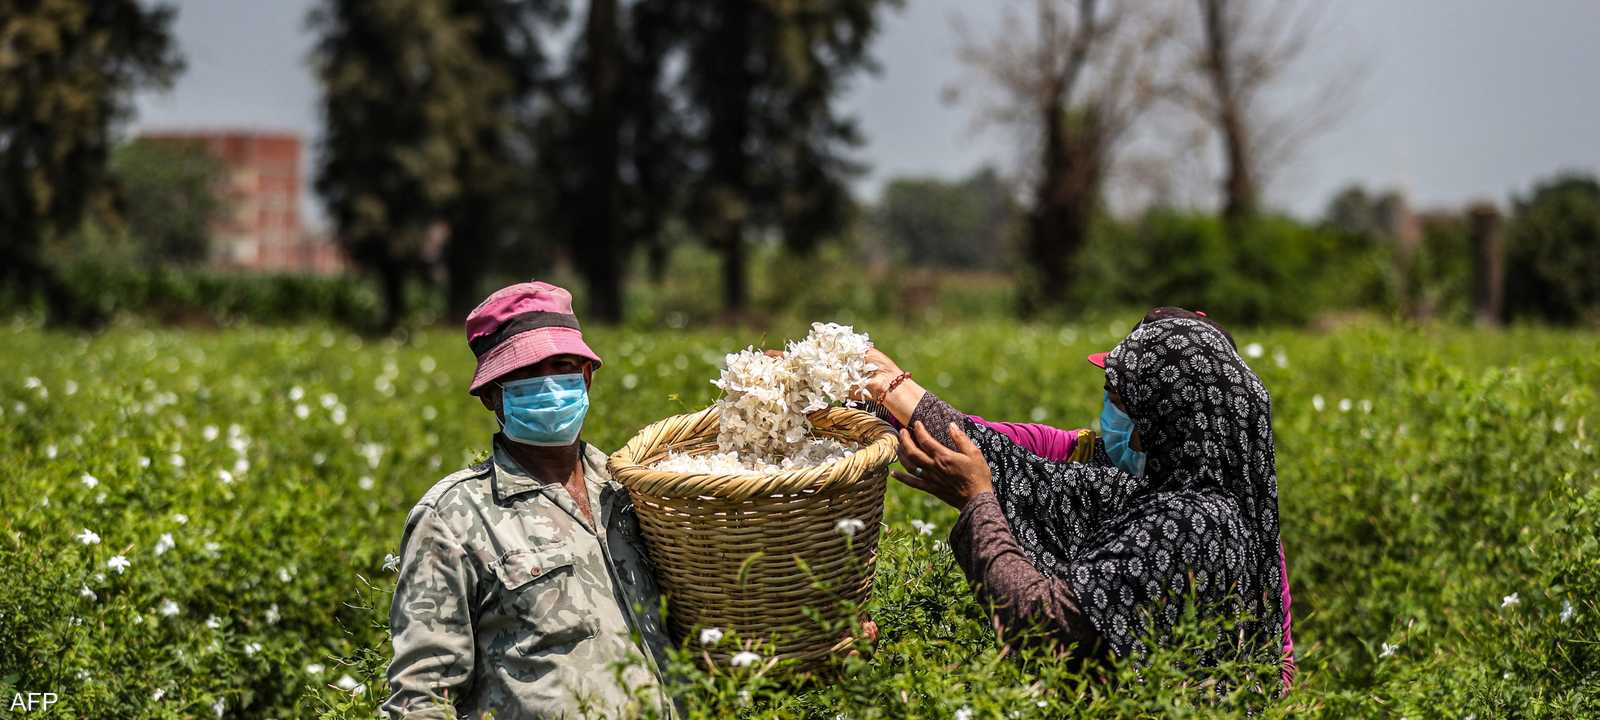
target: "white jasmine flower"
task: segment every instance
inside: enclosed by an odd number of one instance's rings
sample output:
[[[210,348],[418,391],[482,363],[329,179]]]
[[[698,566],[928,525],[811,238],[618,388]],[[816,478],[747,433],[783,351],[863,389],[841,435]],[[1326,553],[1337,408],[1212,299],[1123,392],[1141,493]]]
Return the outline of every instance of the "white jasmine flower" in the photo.
[[[1381,651],[1379,655],[1380,658],[1387,658],[1393,656],[1398,647],[1397,645],[1392,645],[1386,642],[1381,644]]]
[[[138,466],[142,469],[150,467],[151,462],[150,458],[147,456],[140,456],[137,461]]]
[[[837,521],[835,526],[837,531],[848,536],[853,537],[858,531],[862,530],[865,526],[863,522],[854,518],[842,518]]]
[[[1364,414],[1370,414],[1374,408],[1373,402],[1369,399],[1362,399],[1360,402],[1360,408]]]
[[[1325,407],[1325,399],[1319,394],[1315,394],[1312,399],[1312,404],[1315,411],[1322,412]]]
[[[258,642],[252,642],[247,644],[243,647],[243,651],[247,657],[252,657],[262,650],[262,645]]]
[[[277,576],[280,581],[284,583],[288,583],[291,582],[293,576],[288,569],[284,567],[280,567],[277,572]]]
[[[381,570],[388,571],[395,571],[397,572],[400,561],[400,556],[390,553],[385,555],[384,562]]]
[[[269,624],[277,624],[280,619],[280,612],[277,604],[274,603],[264,612],[264,620]]]
[[[217,718],[221,718],[225,715],[226,706],[225,699],[219,698],[212,704],[211,708]]]
[[[306,665],[304,669],[307,674],[314,675],[320,675],[325,669],[323,665],[319,663],[312,663],[307,665]]]
[[[118,554],[107,561],[107,567],[117,571],[119,575],[124,573],[131,563],[126,556]]]
[[[57,446],[53,444],[50,444],[45,447],[44,453],[47,459],[56,459],[58,452]]]
[[[935,531],[935,524],[919,519],[914,519],[910,522],[913,527],[920,535],[929,536]]]
[[[180,525],[184,525],[188,523],[189,518],[186,514],[182,513],[178,513],[173,517],[174,521]]]
[[[743,667],[755,664],[761,660],[761,656],[756,653],[748,651],[742,651],[730,657],[730,664],[735,667]]]
[[[358,481],[358,487],[363,490],[371,490],[375,485],[373,478],[369,476],[362,476]]]
[[[100,536],[96,533],[86,528],[76,537],[82,544],[89,545],[99,544],[101,540]]]
[[[87,488],[92,489],[98,486],[100,482],[96,477],[88,473],[84,473],[80,479],[81,483]]]
[[[1245,352],[1246,357],[1253,359],[1260,358],[1264,353],[1264,347],[1259,343],[1253,342],[1246,345]]]
[[[341,689],[353,692],[359,687],[359,683],[347,674],[342,676],[336,681],[336,685]]]
[[[79,386],[77,382],[69,379],[64,384],[64,390],[66,395],[70,396],[74,395],[78,392]]]
[[[1352,407],[1352,401],[1348,398],[1342,398],[1337,405],[1340,412],[1349,412]]]
[[[310,408],[303,404],[295,404],[293,411],[297,419],[303,420],[308,419],[310,412]]]
[[[171,617],[181,613],[181,608],[173,601],[164,597],[158,611],[159,614],[164,617]]]
[[[337,395],[332,393],[325,393],[320,396],[320,405],[326,410],[330,410],[339,404]]]
[[[972,708],[964,706],[956,711],[954,715],[955,720],[971,720],[973,713]]]
[[[297,402],[304,397],[304,390],[299,386],[293,386],[290,391],[288,396],[291,401]]]
[[[219,429],[214,425],[207,424],[202,431],[202,436],[205,441],[210,442],[216,440],[219,435]]]
[[[175,547],[175,542],[171,533],[164,533],[159,537],[154,549],[155,554],[159,556]]]
[[[1515,592],[1502,598],[1502,609],[1512,607],[1520,604],[1520,600],[1519,593]]]
[[[214,556],[219,553],[221,549],[221,544],[214,542],[206,542],[203,547],[207,554]]]
[[[710,627],[701,629],[699,636],[700,645],[716,645],[723,639],[724,633],[720,628]]]
[[[213,630],[220,629],[223,621],[215,615],[210,615],[205,622],[206,627]]]
[[[107,498],[107,493],[103,492],[99,492],[96,496],[95,500],[96,504],[104,504]]]
[[[80,592],[80,596],[88,600],[93,601],[97,600],[97,594],[86,585],[82,585]]]
[[[165,688],[157,688],[152,692],[151,697],[152,701],[158,702],[162,700],[166,693]]]
[[[178,453],[173,453],[170,458],[171,465],[177,468],[181,468],[185,466],[186,462],[184,456]]]
[[[217,472],[218,479],[225,485],[231,485],[234,481],[234,475],[229,471],[225,469],[219,469]]]
[[[1570,601],[1564,601],[1559,617],[1560,622],[1567,623],[1575,614],[1575,609]]]

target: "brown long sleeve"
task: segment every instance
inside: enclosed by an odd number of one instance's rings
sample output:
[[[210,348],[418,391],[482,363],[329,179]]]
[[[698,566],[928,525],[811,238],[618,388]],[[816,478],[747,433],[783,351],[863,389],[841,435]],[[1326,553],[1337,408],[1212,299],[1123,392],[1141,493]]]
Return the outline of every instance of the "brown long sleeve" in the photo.
[[[1044,630],[1054,639],[1066,643],[1075,643],[1072,654],[1079,657],[1100,655],[1098,632],[1083,613],[1072,587],[1064,580],[1043,575],[1027,560],[1016,540],[993,493],[982,493],[967,503],[952,530],[949,541],[957,562],[970,582],[976,587],[980,598],[993,606],[993,621],[997,636],[1009,647],[1014,648],[1020,631],[1032,627]]]

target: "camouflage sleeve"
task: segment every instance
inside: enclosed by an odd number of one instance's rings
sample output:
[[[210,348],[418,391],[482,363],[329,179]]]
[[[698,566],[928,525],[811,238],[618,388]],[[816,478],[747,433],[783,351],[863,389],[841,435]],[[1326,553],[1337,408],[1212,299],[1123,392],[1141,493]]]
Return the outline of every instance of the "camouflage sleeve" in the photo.
[[[381,709],[392,719],[455,718],[452,702],[467,690],[474,666],[473,591],[477,584],[477,570],[459,541],[432,507],[417,507],[410,516],[402,542],[399,576],[390,614],[394,656],[387,675],[392,693]]]

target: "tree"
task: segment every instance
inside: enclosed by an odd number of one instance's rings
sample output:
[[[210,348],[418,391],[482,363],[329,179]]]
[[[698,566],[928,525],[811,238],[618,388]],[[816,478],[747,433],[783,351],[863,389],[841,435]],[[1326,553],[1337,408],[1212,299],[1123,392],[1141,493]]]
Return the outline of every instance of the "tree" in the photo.
[[[1016,129],[1034,157],[1032,204],[1024,256],[1030,274],[1022,298],[1025,315],[1063,304],[1069,296],[1077,255],[1088,240],[1091,224],[1101,205],[1101,191],[1119,141],[1155,98],[1153,89],[1163,46],[1172,33],[1171,17],[1149,12],[1149,7],[1124,3],[1105,11],[1096,0],[1035,0],[1033,23],[1025,22],[1013,8],[1006,11],[1000,30],[985,42],[966,37],[958,51],[959,58],[1003,94],[984,108],[984,118]]]
[[[136,140],[118,147],[112,154],[111,171],[114,181],[116,213],[139,251],[140,260],[147,264],[196,264],[210,257],[213,223],[227,208],[220,190],[225,177],[223,165],[201,146]]]
[[[1538,183],[1528,197],[1516,199],[1507,241],[1506,303],[1512,316],[1538,318],[1559,323],[1600,322],[1600,181],[1593,176],[1569,174]]]
[[[504,57],[489,57],[483,52],[490,28],[510,33],[496,12],[513,6],[436,0],[325,0],[307,19],[319,38],[311,59],[323,88],[322,106],[325,128],[315,186],[325,201],[351,259],[379,275],[385,300],[384,329],[394,329],[406,314],[405,288],[437,254],[444,254],[454,277],[450,303],[458,306],[471,297],[471,280],[487,260],[480,253],[488,230],[480,224],[489,214],[488,203],[504,186],[500,138],[508,130],[509,104],[521,85]],[[449,220],[456,221],[456,237],[442,248],[430,246]]]
[[[1225,174],[1221,183],[1223,215],[1233,223],[1254,217],[1259,209],[1259,191],[1266,177],[1289,159],[1294,149],[1312,136],[1329,128],[1345,108],[1345,100],[1356,76],[1350,72],[1335,72],[1309,90],[1301,102],[1289,103],[1280,93],[1300,59],[1324,37],[1320,23],[1326,6],[1319,3],[1292,3],[1281,0],[1196,0],[1198,22],[1185,25],[1199,29],[1199,38],[1189,38],[1189,75],[1164,86],[1164,93],[1186,108],[1213,130],[1221,143]]]
[[[743,308],[750,296],[745,275],[746,234],[753,230],[779,231],[790,249],[804,253],[843,224],[850,208],[844,182],[854,168],[846,154],[860,140],[853,121],[840,115],[835,104],[851,76],[872,66],[866,50],[878,28],[877,13],[884,5],[898,5],[897,0],[835,0],[809,3],[736,2],[675,3],[677,36],[685,54],[680,78],[697,131],[690,148],[697,171],[691,181],[690,221],[722,254],[724,307],[731,312]]]
[[[1007,236],[1019,211],[1006,184],[993,168],[983,168],[961,181],[951,182],[935,178],[896,178],[887,183],[874,215],[889,247],[907,254],[909,264],[950,269],[999,269],[1008,260]]]
[[[73,231],[81,223],[86,208],[106,192],[108,159],[115,127],[131,114],[131,94],[137,89],[168,87],[184,63],[171,41],[172,7],[129,0],[41,0],[23,3],[6,0],[0,3],[0,159],[0,284],[27,298],[43,294],[50,322],[83,323],[95,321],[92,311],[77,305],[40,251],[51,238]]]

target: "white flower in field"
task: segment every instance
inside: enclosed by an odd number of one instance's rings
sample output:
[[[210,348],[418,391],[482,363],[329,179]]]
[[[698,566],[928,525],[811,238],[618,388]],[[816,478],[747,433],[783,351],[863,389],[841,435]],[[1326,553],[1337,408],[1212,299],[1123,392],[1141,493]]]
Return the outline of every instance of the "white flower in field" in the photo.
[[[1048,704],[1048,700],[1041,699],[1036,701],[1036,706],[1040,708],[1045,708]]]
[[[1288,355],[1281,349],[1274,350],[1273,361],[1278,368],[1287,368],[1288,364]]]
[[[81,483],[87,488],[92,489],[98,486],[100,482],[96,477],[88,473],[84,473],[80,479]]]
[[[295,406],[293,412],[297,419],[304,420],[310,416],[310,408],[304,404],[297,403]]]
[[[185,525],[189,521],[189,517],[183,513],[177,513],[173,518],[176,523],[180,525]]]
[[[214,542],[208,542],[204,544],[203,548],[207,554],[215,556],[221,551],[221,544]]]
[[[107,562],[107,567],[111,569],[116,570],[119,575],[123,574],[131,564],[127,557],[119,554],[111,558]]]
[[[397,571],[400,562],[400,558],[397,554],[389,553],[385,555],[382,571]]]
[[[88,600],[93,601],[97,600],[97,594],[86,585],[82,585],[80,592],[80,596]]]
[[[971,720],[973,713],[972,708],[964,706],[956,711],[954,715],[954,720]]]
[[[333,408],[330,412],[330,420],[336,425],[344,425],[347,420],[347,411],[345,407],[341,405]]]
[[[243,647],[243,651],[247,657],[252,657],[262,650],[262,645],[258,642],[252,642],[247,644]]]
[[[163,688],[156,688],[151,695],[151,700],[157,702],[162,701],[167,691]]]
[[[206,627],[213,630],[220,629],[222,621],[217,615],[210,615],[205,622]]]
[[[1559,617],[1561,623],[1566,623],[1571,620],[1575,613],[1575,609],[1570,601],[1564,601]]]
[[[347,674],[341,676],[336,682],[337,687],[343,690],[353,692],[359,687],[359,683]]]
[[[151,459],[147,456],[140,456],[137,461],[138,466],[142,469],[150,467]]]
[[[179,605],[170,599],[164,598],[158,610],[159,614],[164,617],[171,617],[180,613],[181,609]]]
[[[250,464],[246,458],[240,457],[235,462],[233,468],[233,473],[237,476],[241,476],[249,470]]]
[[[314,675],[319,675],[324,671],[325,667],[319,663],[312,663],[307,665],[306,665],[304,669],[307,674]]]
[[[101,540],[100,536],[96,533],[86,528],[76,537],[82,544],[89,545],[99,544]]]
[[[1364,414],[1370,414],[1374,408],[1373,402],[1369,399],[1362,399],[1360,402],[1360,408]]]
[[[1315,411],[1322,412],[1325,407],[1325,399],[1319,394],[1315,394],[1312,399],[1312,404]]]
[[[438,417],[438,411],[433,405],[428,405],[423,408],[421,414],[423,419],[430,422],[434,420]]]
[[[1393,656],[1399,645],[1393,645],[1384,641],[1381,645],[1381,651],[1379,655],[1380,658],[1387,658]]]
[[[175,547],[175,542],[172,533],[162,533],[154,547],[154,551],[157,556],[161,555]]]
[[[74,395],[78,392],[79,386],[77,382],[69,379],[70,380],[65,381],[63,389],[64,389],[66,395],[70,396]]]
[[[299,402],[304,396],[304,390],[299,386],[293,386],[290,390],[288,396],[291,401]]]
[[[202,431],[202,436],[205,441],[210,442],[216,440],[219,435],[219,429],[214,425],[207,424]]]
[[[719,628],[713,627],[704,628],[700,631],[699,638],[700,644],[709,646],[718,644],[723,639],[724,635],[723,631]]]
[[[53,444],[50,444],[45,447],[44,453],[47,459],[56,459],[58,452],[57,446]]]
[[[854,518],[842,518],[837,521],[835,526],[837,531],[847,536],[852,537],[859,531],[865,528],[864,522]]]
[[[223,469],[218,469],[217,474],[218,478],[223,485],[231,485],[234,481],[234,475],[229,470]]]
[[[358,481],[358,487],[362,490],[371,490],[375,485],[373,478],[369,476],[362,476]]]
[[[212,704],[211,708],[217,718],[223,718],[226,710],[225,699],[219,698]]]
[[[50,507],[50,500],[47,495],[41,498],[41,507]]]
[[[96,504],[104,504],[107,498],[107,493],[103,492],[99,492],[96,496],[95,500]]]
[[[92,576],[94,581],[98,583],[104,583],[106,579],[106,576],[104,572],[97,572]]]
[[[1520,604],[1520,600],[1519,593],[1514,592],[1511,594],[1503,597],[1501,608],[1509,608]]]
[[[325,393],[320,396],[319,402],[325,410],[330,410],[339,404],[337,395],[332,393]]]
[[[278,623],[281,617],[278,605],[274,603],[264,612],[264,619],[266,623],[274,625]]]
[[[935,531],[935,524],[919,519],[914,519],[910,522],[913,527],[920,535],[929,536]]]
[[[1260,343],[1252,342],[1245,347],[1245,356],[1252,359],[1260,358],[1264,353],[1264,348]]]
[[[284,583],[288,583],[292,581],[293,576],[289,570],[285,567],[280,567],[277,572],[277,576],[280,581]]]
[[[186,461],[183,455],[179,453],[173,453],[170,458],[171,465],[177,468],[181,468],[186,465]]]
[[[743,667],[755,664],[761,660],[761,655],[750,651],[742,651],[730,657],[730,664],[735,667]]]
[[[363,443],[359,448],[358,452],[365,457],[371,468],[378,468],[387,447],[380,443]]]
[[[312,454],[312,462],[314,466],[322,466],[326,461],[326,454],[320,451]]]
[[[1340,412],[1349,412],[1353,406],[1352,401],[1348,398],[1342,398],[1337,405]]]

